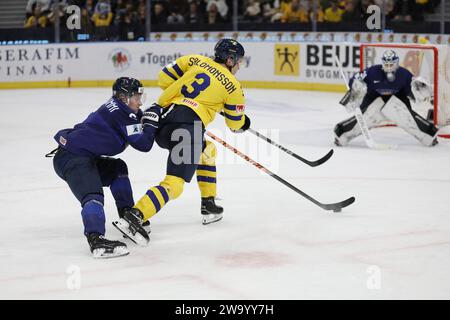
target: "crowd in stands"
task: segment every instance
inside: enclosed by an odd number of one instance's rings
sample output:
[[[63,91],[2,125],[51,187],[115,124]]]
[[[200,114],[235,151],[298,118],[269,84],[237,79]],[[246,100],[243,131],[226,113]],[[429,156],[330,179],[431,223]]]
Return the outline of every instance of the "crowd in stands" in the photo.
[[[441,0],[333,0],[323,0],[317,1],[315,5],[313,0],[292,0],[288,1],[270,0],[247,0],[244,9],[243,20],[260,22],[303,23],[308,23],[315,19],[319,23],[326,22],[330,23],[349,22],[358,22],[365,21],[368,17],[367,8],[372,5],[378,5],[381,9],[385,8],[386,16],[387,21],[395,20],[400,21],[422,21],[425,13],[432,13]]]
[[[422,21],[425,13],[433,13],[440,0],[303,0],[238,0],[238,7],[239,22],[270,23],[310,23],[315,19],[316,23],[363,22],[368,18],[367,8],[371,5],[377,5],[386,10],[386,21]],[[119,40],[134,40],[144,29],[146,18],[146,0],[29,0],[26,9],[26,20],[24,24],[25,28],[52,26],[59,15],[61,25],[65,24],[68,14],[65,9],[70,5],[78,5],[81,9],[81,27],[84,32],[88,33],[111,26],[116,26],[119,31]],[[160,0],[151,2],[151,25],[180,24],[188,24],[207,25],[216,24],[231,23],[233,11],[233,0]]]

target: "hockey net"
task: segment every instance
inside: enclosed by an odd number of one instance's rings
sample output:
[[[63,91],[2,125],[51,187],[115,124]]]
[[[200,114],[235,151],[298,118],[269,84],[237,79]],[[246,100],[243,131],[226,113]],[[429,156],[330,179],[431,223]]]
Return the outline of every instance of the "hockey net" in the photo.
[[[427,119],[434,122],[440,129],[439,135],[446,138],[450,138],[450,46],[442,45],[427,45],[387,44],[362,44],[360,48],[361,70],[376,64],[380,64],[382,55],[385,50],[390,49],[394,50],[400,58],[400,65],[408,70],[415,76],[420,76],[426,79],[433,87],[434,96],[431,103],[412,103],[413,109]]]

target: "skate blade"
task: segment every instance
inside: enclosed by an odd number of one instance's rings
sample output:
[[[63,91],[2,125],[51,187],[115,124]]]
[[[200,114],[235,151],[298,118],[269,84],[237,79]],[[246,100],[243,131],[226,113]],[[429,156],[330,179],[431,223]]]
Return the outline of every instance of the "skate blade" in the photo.
[[[137,232],[137,233],[133,235],[130,231],[128,222],[121,218],[117,221],[113,221],[112,223],[122,234],[135,243],[143,247],[148,246],[149,240],[149,238],[147,239]]]
[[[210,214],[206,215],[203,215],[202,220],[202,224],[205,225],[220,221],[223,217],[223,214]]]
[[[151,233],[151,231],[150,226],[142,226],[142,227],[147,233],[149,236]],[[122,237],[128,239],[128,235],[127,237],[124,233],[122,236],[124,236]]]
[[[102,259],[118,257],[125,256],[129,254],[129,250],[124,246],[120,246],[122,247],[116,247],[113,252],[108,252],[103,248],[95,249],[92,254],[94,258],[98,259]]]

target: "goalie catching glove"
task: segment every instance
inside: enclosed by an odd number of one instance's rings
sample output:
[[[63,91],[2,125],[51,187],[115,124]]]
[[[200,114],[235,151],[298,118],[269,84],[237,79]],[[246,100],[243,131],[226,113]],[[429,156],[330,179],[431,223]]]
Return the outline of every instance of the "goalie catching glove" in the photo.
[[[412,79],[411,86],[411,90],[414,96],[415,101],[418,103],[427,102],[431,101],[432,93],[432,88],[430,84],[429,84],[427,80],[421,77],[415,77]]]

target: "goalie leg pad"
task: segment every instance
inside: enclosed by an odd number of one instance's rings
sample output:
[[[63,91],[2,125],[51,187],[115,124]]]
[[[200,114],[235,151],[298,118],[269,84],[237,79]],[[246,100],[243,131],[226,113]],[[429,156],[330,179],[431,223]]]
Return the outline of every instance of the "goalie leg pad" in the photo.
[[[344,146],[348,144],[351,140],[355,138],[361,134],[361,130],[359,126],[355,116],[352,117],[337,124],[334,130],[336,140],[339,145]],[[374,127],[380,123],[386,120],[380,111],[384,104],[383,100],[379,97],[372,101],[372,102],[364,100],[361,106],[363,113],[364,118],[369,128],[369,129]]]
[[[381,111],[385,117],[392,121],[408,133],[412,135],[424,145],[427,146],[432,146],[438,130],[433,124],[429,122],[411,109],[408,108],[400,99],[395,96],[392,96],[381,110]]]

